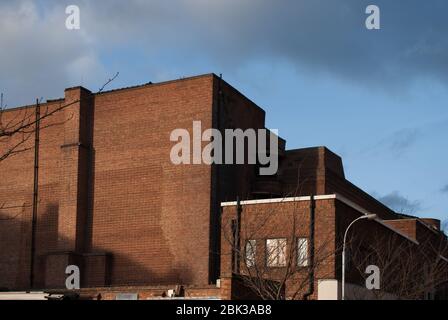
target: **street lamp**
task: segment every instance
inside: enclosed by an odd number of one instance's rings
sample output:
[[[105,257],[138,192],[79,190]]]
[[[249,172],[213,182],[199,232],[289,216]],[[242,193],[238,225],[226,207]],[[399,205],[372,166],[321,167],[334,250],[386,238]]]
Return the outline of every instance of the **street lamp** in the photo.
[[[356,222],[363,219],[373,220],[377,218],[377,214],[366,214],[364,215],[359,217],[352,221],[347,228],[344,235],[343,242],[342,263],[342,300],[345,300],[345,264],[346,244],[346,240],[347,234],[351,226]]]

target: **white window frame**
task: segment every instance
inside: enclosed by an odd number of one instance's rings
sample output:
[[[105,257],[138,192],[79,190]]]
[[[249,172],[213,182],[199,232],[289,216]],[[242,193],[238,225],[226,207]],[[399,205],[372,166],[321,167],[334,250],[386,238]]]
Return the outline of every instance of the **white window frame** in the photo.
[[[266,263],[267,267],[286,267],[287,242],[287,238],[274,238],[272,239],[266,239]]]
[[[300,267],[308,267],[309,265],[308,241],[308,238],[304,238],[302,237],[297,239],[297,266]]]

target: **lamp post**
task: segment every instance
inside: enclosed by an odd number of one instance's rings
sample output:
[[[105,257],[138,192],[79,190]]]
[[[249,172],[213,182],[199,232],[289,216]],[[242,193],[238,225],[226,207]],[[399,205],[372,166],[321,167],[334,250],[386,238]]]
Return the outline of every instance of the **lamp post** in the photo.
[[[356,222],[363,219],[373,220],[377,218],[377,214],[366,214],[364,215],[359,217],[352,221],[347,228],[344,234],[343,242],[342,261],[342,300],[345,300],[345,265],[346,245],[346,238],[349,230],[352,225]]]

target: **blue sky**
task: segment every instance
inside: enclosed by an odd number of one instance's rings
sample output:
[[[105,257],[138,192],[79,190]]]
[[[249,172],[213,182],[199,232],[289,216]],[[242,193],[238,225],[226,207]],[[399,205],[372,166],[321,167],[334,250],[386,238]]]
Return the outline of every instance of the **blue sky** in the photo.
[[[286,139],[288,148],[324,145],[343,157],[347,179],[396,209],[421,216],[448,219],[448,172],[446,168],[448,127],[448,37],[447,2],[440,0],[417,1],[353,0],[262,0],[256,1],[234,0],[218,1],[192,0],[152,1],[132,0],[124,2],[115,0],[81,1],[59,1],[3,0],[0,5],[0,88],[10,106],[32,103],[36,97],[53,98],[62,96],[65,87],[81,84],[94,91],[118,70],[120,75],[109,88],[161,81],[210,72],[221,73],[226,80],[267,111],[267,127],[279,129],[280,135]],[[368,31],[364,26],[365,9],[368,4],[377,4],[381,10],[381,30]],[[71,31],[65,29],[65,6],[69,4],[79,5],[81,12],[81,30]]]

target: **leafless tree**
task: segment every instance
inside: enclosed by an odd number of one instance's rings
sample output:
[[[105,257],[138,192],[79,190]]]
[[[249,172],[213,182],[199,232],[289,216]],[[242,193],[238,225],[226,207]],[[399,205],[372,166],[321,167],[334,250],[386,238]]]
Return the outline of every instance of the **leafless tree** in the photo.
[[[331,260],[335,253],[334,242],[334,234],[330,232],[325,236],[321,233],[317,242],[310,237],[311,229],[316,227],[311,222],[311,208],[302,202],[281,202],[266,204],[263,209],[251,209],[251,205],[247,205],[239,217],[237,213],[231,217],[223,215],[222,228],[223,238],[226,246],[231,249],[226,252],[231,255],[233,274],[238,276],[246,288],[255,293],[258,298],[269,300],[298,299],[307,299],[311,292],[310,288],[315,284],[315,276],[318,272],[320,279],[330,275],[330,268],[325,268],[325,263]],[[284,196],[284,198],[300,194],[300,190],[303,183],[298,184],[296,189],[290,194]],[[300,173],[298,173],[298,181],[300,181]]]
[[[349,246],[349,264],[348,268],[352,281],[359,284],[362,290],[353,290],[352,299],[403,299],[410,300],[434,298],[437,291],[447,285],[448,277],[448,262],[445,257],[448,249],[448,243],[446,238],[442,233],[435,235],[430,232],[423,239],[419,239],[418,244],[407,239],[398,234],[392,233],[379,233],[364,239],[351,239]],[[380,289],[365,290],[365,281],[369,275],[365,273],[368,264],[378,266],[380,273]]]
[[[3,105],[4,98],[2,92],[1,96],[0,109],[0,162],[10,157],[34,148],[26,143],[33,137],[35,130],[37,121],[41,121],[52,116],[57,113],[75,104],[79,103],[81,99],[66,103],[62,101],[55,107],[51,107],[45,106],[41,112],[39,119],[36,119],[34,108],[25,108],[16,112],[13,117],[5,118],[5,111],[7,107]],[[106,87],[109,84],[118,77],[119,73],[117,73],[101,86],[97,93],[101,93]],[[53,123],[42,126],[40,129],[44,129],[50,126],[58,125],[57,123]]]
[[[7,107],[4,103],[4,96],[2,92],[0,96],[0,165],[3,160],[27,151],[35,147],[30,141],[35,134],[38,122],[41,123],[39,130],[45,130],[46,128],[62,124],[54,121],[43,124],[43,120],[51,118],[54,115],[71,106],[81,102],[82,98],[66,103],[62,100],[55,106],[45,106],[41,111],[38,119],[34,108],[25,108],[18,110],[11,116],[7,117],[6,114]],[[102,93],[107,86],[118,77],[118,72],[103,84],[95,94]],[[17,206],[10,206],[0,202],[0,210],[6,210],[17,209]],[[17,215],[0,220],[9,220],[14,219]]]

